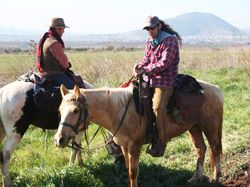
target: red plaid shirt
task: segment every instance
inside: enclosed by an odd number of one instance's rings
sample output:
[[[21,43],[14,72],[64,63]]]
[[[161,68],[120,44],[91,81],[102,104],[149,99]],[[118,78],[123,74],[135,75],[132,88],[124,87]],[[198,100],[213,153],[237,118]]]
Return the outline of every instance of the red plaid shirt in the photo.
[[[154,46],[150,43],[150,38],[147,42],[146,45],[144,58],[142,60],[139,64],[145,71],[146,77],[144,77],[144,80],[148,82],[149,81],[150,86],[153,87],[173,87],[174,85],[174,79],[176,76],[178,72],[179,54],[179,48],[177,36],[168,34],[167,37],[163,38],[159,43]]]

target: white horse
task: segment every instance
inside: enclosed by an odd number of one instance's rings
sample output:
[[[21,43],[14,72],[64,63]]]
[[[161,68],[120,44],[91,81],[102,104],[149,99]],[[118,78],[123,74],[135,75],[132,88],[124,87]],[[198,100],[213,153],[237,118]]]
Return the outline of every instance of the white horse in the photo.
[[[33,98],[34,91],[33,90],[34,84],[30,82],[20,81],[15,81],[0,88],[0,141],[2,142],[6,135],[6,140],[2,149],[0,152],[0,160],[2,165],[1,170],[3,179],[2,180],[4,186],[11,186],[11,183],[9,169],[9,163],[12,155],[14,151],[17,147],[20,142],[22,137],[27,130],[30,124],[45,129],[57,129],[59,123],[58,112],[43,113],[38,110],[35,105]],[[70,161],[70,163],[74,163],[76,156],[79,165],[83,163],[80,150],[72,150]],[[76,137],[75,142],[80,143],[83,132],[79,132]],[[90,84],[84,81],[86,87],[91,88],[95,88]]]

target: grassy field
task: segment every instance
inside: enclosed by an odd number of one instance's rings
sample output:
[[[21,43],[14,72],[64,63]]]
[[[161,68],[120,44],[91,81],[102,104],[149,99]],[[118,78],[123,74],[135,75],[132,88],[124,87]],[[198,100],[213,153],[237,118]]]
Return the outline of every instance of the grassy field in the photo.
[[[196,48],[190,48],[182,47],[181,52],[180,73],[186,73],[203,80],[219,85],[223,92],[225,100],[224,111],[223,136],[223,156],[222,167],[223,175],[221,179],[221,184],[227,185],[229,180],[239,177],[237,174],[242,171],[249,172],[250,164],[250,94],[250,48],[246,47]],[[83,154],[84,166],[73,165],[69,166],[68,161],[70,153],[70,148],[58,149],[52,144],[54,131],[47,132],[48,139],[46,141],[46,133],[39,129],[32,126],[25,135],[18,149],[13,156],[11,163],[11,176],[14,186],[77,186],[102,187],[115,186],[119,187],[128,186],[127,173],[123,166],[113,164],[113,160],[104,148],[89,152],[85,150]],[[193,145],[189,139],[188,132],[168,142],[164,157],[160,158],[154,158],[145,153],[145,146],[142,152],[140,165],[139,186],[146,187],[184,186],[186,182],[192,175],[195,169],[196,159]],[[143,50],[132,51],[128,52],[127,51],[106,51],[68,52],[69,59],[73,65],[73,70],[78,74],[82,75],[84,79],[98,87],[108,86],[109,87],[116,87],[131,77],[133,64],[137,63],[141,58],[143,54]],[[34,54],[24,53],[20,54],[0,54],[0,84],[3,85],[14,80],[21,74],[34,70]],[[209,149],[206,156],[205,171],[203,173],[211,178],[213,173],[209,170]],[[103,136],[99,134],[90,147],[95,147],[103,142]],[[90,137],[97,128],[94,124],[88,133]],[[211,184],[205,180],[196,186],[208,186]]]

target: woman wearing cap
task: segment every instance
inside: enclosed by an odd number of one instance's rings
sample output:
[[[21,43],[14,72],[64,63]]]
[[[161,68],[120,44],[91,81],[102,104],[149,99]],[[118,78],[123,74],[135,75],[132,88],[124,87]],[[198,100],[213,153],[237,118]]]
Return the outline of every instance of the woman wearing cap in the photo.
[[[144,73],[143,80],[148,83],[151,88],[154,88],[153,100],[153,112],[155,116],[157,129],[158,129],[159,139],[156,135],[157,139],[153,141],[151,148],[148,152],[153,156],[163,156],[165,149],[165,145],[163,140],[165,140],[165,136],[163,128],[164,122],[168,121],[170,117],[166,115],[166,107],[169,100],[173,93],[174,79],[178,72],[179,56],[179,46],[181,43],[181,38],[179,34],[175,31],[167,24],[156,16],[148,16],[146,22],[145,27],[142,29],[146,29],[149,37],[146,44],[145,53],[143,58],[140,63],[136,64],[133,71],[135,77]]]
[[[38,70],[42,76],[52,81],[55,85],[59,86],[63,84],[69,89],[73,89],[75,84],[74,83],[73,78],[66,74],[71,66],[65,53],[64,52],[64,43],[61,37],[62,37],[65,28],[69,28],[65,25],[63,18],[52,18],[49,30],[50,31],[46,32],[40,40],[37,47],[37,54],[36,65]]]

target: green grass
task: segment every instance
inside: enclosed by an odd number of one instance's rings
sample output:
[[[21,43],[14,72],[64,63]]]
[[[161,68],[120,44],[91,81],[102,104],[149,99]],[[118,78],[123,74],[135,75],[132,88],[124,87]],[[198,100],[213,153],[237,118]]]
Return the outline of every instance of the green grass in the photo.
[[[222,168],[223,172],[231,174],[237,170],[250,165],[250,158],[241,159],[250,147],[250,104],[250,64],[248,63],[250,58],[249,52],[244,48],[210,49],[181,49],[182,61],[180,64],[180,72],[189,74],[197,78],[219,85],[223,93],[224,97],[223,147],[223,157]],[[73,165],[69,166],[68,163],[70,152],[70,148],[60,149],[56,148],[53,144],[54,131],[50,131],[48,134],[47,146],[45,143],[45,138],[46,134],[40,129],[31,127],[25,135],[19,147],[14,154],[10,164],[11,172],[11,177],[14,186],[71,186],[102,187],[115,186],[119,187],[128,186],[127,172],[123,166],[117,166],[113,164],[113,159],[104,148],[92,151],[91,154],[83,152],[84,166]],[[164,157],[160,158],[153,158],[145,153],[146,146],[143,147],[140,162],[139,185],[144,187],[183,186],[192,175],[195,169],[196,160],[194,148],[189,138],[188,132],[175,138],[168,143]],[[73,65],[74,71],[82,75],[85,79],[93,84],[97,87],[108,86],[116,87],[131,77],[132,67],[143,55],[143,51],[134,51],[130,52],[118,51],[101,51],[99,52],[72,52],[68,53],[70,59]],[[33,69],[34,67],[34,58],[28,54],[0,54],[0,75],[2,82],[6,83],[16,79],[21,74]],[[206,156],[205,171],[203,173],[211,178],[212,174],[209,167],[209,149]],[[95,147],[103,143],[103,138],[100,132],[90,147]],[[93,126],[88,134],[92,135],[97,127]],[[206,186],[206,183],[201,183],[196,186]],[[235,162],[235,165],[230,163]]]

